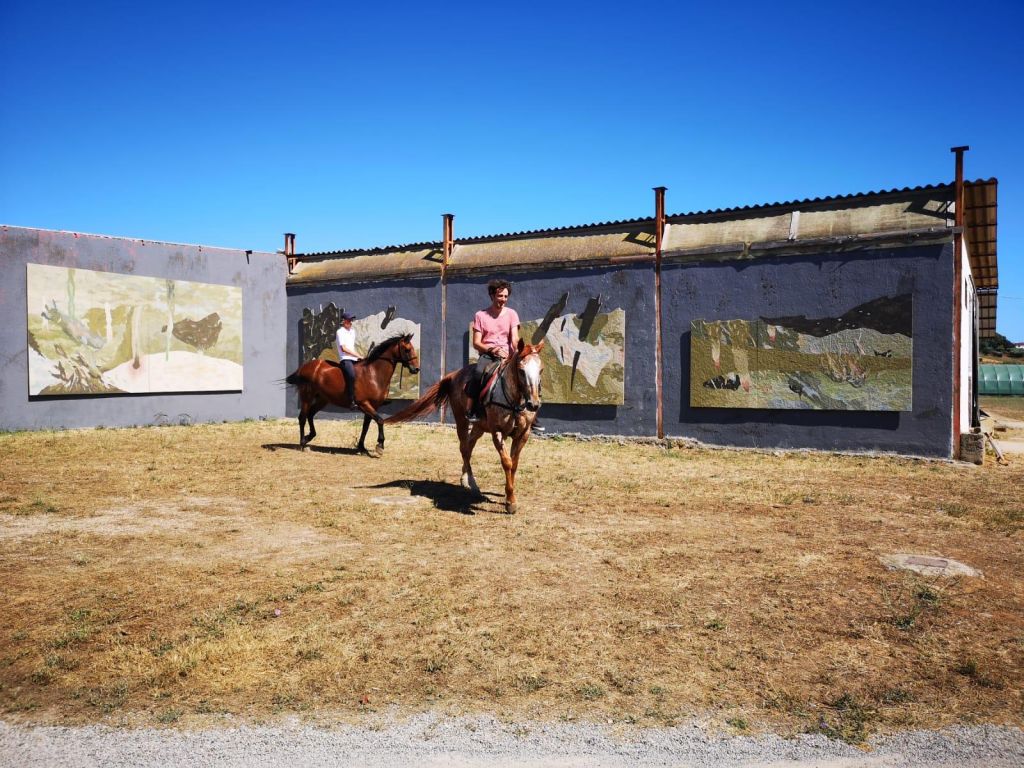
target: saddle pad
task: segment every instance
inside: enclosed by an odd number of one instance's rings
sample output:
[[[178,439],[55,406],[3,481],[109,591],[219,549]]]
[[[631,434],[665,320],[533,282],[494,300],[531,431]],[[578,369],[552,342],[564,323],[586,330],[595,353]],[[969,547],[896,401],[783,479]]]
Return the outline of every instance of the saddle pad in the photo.
[[[500,364],[496,368],[486,379],[486,385],[481,394],[483,405],[493,404],[509,410],[515,410],[516,403],[511,402],[503,382],[501,375],[504,368],[504,364]]]
[[[500,373],[502,369],[502,363],[499,362],[486,370],[480,392],[481,403],[487,403],[488,399],[491,395]]]

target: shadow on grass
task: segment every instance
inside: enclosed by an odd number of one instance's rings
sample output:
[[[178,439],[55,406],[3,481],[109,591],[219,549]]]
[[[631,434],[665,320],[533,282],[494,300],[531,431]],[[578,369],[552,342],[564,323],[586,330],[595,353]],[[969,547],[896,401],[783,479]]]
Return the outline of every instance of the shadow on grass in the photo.
[[[374,452],[361,451],[353,447],[335,447],[309,444],[305,448],[311,452],[335,455],[365,456],[371,458],[379,458]],[[286,450],[301,451],[300,446],[295,443],[268,443],[261,446],[264,450],[273,452],[279,450]]]
[[[428,499],[438,509],[472,516],[478,512],[492,511],[481,505],[491,503],[496,494],[468,491],[459,484],[427,480],[397,480],[370,486],[362,486],[363,488],[380,489],[403,488],[409,489],[410,495]]]

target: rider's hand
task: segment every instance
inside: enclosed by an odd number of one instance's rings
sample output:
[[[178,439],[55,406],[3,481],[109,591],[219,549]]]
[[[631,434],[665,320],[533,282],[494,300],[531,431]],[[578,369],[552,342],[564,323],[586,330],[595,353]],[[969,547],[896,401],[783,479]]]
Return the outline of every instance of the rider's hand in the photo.
[[[496,347],[492,349],[496,357],[503,360],[508,357],[508,350],[503,347]]]

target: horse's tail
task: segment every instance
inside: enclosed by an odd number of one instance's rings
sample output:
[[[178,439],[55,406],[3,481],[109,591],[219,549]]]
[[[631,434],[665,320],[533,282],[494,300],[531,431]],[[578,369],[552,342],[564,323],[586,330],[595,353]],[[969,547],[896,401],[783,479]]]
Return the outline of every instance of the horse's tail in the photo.
[[[292,373],[285,377],[284,383],[294,386],[310,385],[315,384],[313,376],[316,373],[319,360],[312,360],[304,363]]]
[[[433,412],[439,408],[443,408],[449,401],[455,389],[455,379],[460,371],[456,371],[446,375],[431,387],[427,391],[422,397],[400,411],[385,419],[386,424],[406,422]]]

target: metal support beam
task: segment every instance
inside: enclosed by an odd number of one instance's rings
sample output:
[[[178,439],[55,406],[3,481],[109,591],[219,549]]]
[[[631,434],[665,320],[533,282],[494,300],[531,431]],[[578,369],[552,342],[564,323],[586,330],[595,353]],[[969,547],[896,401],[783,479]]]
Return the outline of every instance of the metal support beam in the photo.
[[[286,256],[288,267],[288,273],[292,275],[297,260],[295,256],[295,239],[296,235],[293,233],[284,233],[284,255]]]
[[[447,213],[442,214],[443,222],[441,275],[441,327],[440,331],[441,343],[441,376],[443,377],[447,372],[447,271],[451,258],[454,246],[453,226],[454,214]],[[440,414],[440,422],[445,424],[446,416],[445,408],[442,408]]]
[[[662,305],[661,270],[662,260],[663,240],[665,227],[665,197],[666,187],[655,187],[655,297],[656,375],[656,419],[657,435],[659,439],[664,439],[663,384]]]
[[[950,151],[955,154],[955,186],[954,190],[955,206],[954,262],[953,319],[953,420],[952,428],[953,456],[960,457],[960,421],[961,365],[962,361],[961,346],[961,330],[963,297],[962,288],[963,279],[962,264],[964,209],[963,156],[965,151],[969,151],[969,146],[952,147]]]

